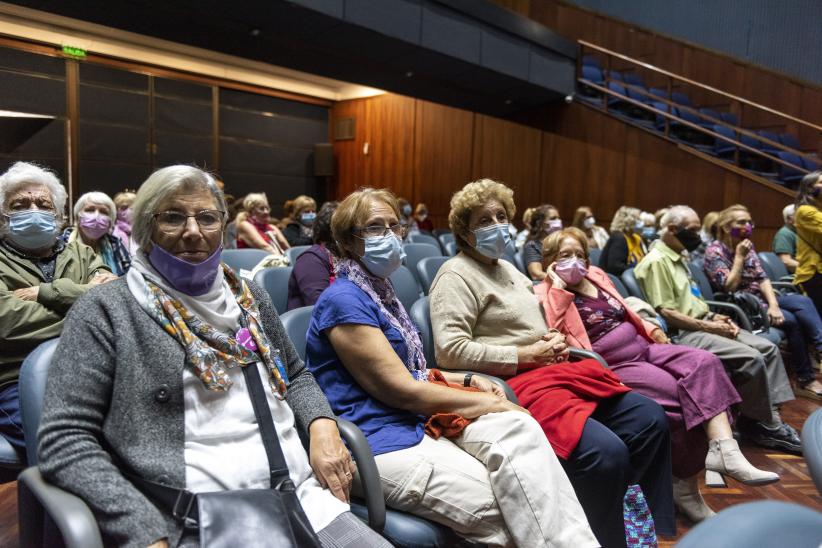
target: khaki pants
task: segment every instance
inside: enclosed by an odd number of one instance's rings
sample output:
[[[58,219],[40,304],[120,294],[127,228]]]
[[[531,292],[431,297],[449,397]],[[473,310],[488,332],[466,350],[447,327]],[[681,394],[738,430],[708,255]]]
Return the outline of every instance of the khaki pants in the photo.
[[[519,412],[490,413],[473,421],[456,439],[426,437],[414,447],[376,456],[376,462],[381,478],[387,505],[448,526],[465,538],[487,545],[532,547],[543,546],[580,548],[599,545],[590,528],[573,488],[538,423],[527,414]]]

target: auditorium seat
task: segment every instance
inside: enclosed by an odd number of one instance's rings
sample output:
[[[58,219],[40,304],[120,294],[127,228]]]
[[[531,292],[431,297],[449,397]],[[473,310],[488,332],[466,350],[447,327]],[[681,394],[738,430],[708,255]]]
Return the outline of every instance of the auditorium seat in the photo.
[[[417,277],[417,263],[424,258],[429,257],[437,257],[444,256],[440,249],[439,245],[435,246],[431,244],[423,243],[407,243],[403,245],[406,256],[404,263],[413,274]]]
[[[288,292],[288,284],[293,268],[291,267],[276,267],[262,269],[255,275],[254,280],[257,284],[267,292],[278,314],[283,314],[287,310]]]
[[[806,420],[802,428],[802,443],[803,455],[809,468],[810,474],[819,493],[822,494],[822,409],[816,409]]]
[[[291,247],[285,251],[285,255],[289,258],[290,264],[292,266],[294,266],[298,257],[304,252],[312,246],[297,246]]]
[[[424,294],[427,295],[439,269],[451,257],[426,257],[417,264],[417,277],[420,282],[421,287]]]
[[[797,186],[799,182],[804,176],[804,172],[790,166],[783,164],[779,164],[779,179],[790,186]],[[805,168],[802,159],[797,155],[791,152],[781,150],[775,153],[781,160],[799,168]]]
[[[630,295],[627,289],[621,279],[614,274],[608,273],[608,277],[614,285],[620,296],[627,299]]]
[[[801,150],[801,146],[797,138],[791,134],[787,133],[783,133],[778,135],[780,143],[787,147],[791,148],[795,150]]]
[[[456,242],[457,241],[447,242],[445,251],[447,256],[452,256],[456,255],[458,251]]]
[[[673,91],[671,93],[671,100],[676,104],[689,107],[694,107],[689,97],[685,94],[681,92]]]
[[[720,158],[733,161],[737,146],[730,142],[718,138],[714,138],[714,144],[713,153]],[[733,140],[737,140],[735,132],[726,126],[717,124],[710,125],[710,127],[714,132],[727,138]]]
[[[602,250],[597,248],[589,248],[588,256],[590,264],[597,266],[599,266],[599,263],[602,252]]]
[[[452,233],[450,229],[446,228],[442,229],[433,229],[431,234],[437,238],[445,234],[450,234]]]
[[[411,306],[422,294],[421,286],[417,277],[408,267],[401,265],[396,271],[391,274],[390,278],[398,299],[406,310],[409,310]]]
[[[701,123],[704,128],[713,129],[714,124],[722,121],[721,114],[717,111],[713,109],[704,107],[698,109],[703,118]]]
[[[648,89],[643,79],[639,73],[635,72],[623,72],[623,81],[627,84],[640,87]]]
[[[250,271],[265,258],[269,254],[267,252],[259,249],[225,249],[221,255],[221,261],[231,268],[235,273],[239,274],[241,269]]]
[[[631,296],[647,301],[646,297],[634,274],[634,268],[628,268],[622,273],[620,278]]]
[[[735,126],[738,126],[739,124],[737,115],[731,112],[720,112],[721,119],[728,124]]]
[[[449,242],[455,242],[455,236],[450,232],[447,233],[443,233],[438,236],[438,240],[441,248],[447,256],[447,247]]]
[[[425,243],[436,247],[441,250],[441,246],[438,239],[433,236],[428,234],[418,233],[409,234],[407,240],[411,243]]]

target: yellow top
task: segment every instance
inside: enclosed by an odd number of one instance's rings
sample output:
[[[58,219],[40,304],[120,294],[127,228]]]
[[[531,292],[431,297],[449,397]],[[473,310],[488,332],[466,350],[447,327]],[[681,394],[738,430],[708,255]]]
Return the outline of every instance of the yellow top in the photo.
[[[795,226],[797,234],[797,252],[796,259],[799,263],[796,269],[793,283],[798,284],[810,280],[818,273],[822,273],[822,256],[820,252],[822,248],[822,211],[815,207],[808,205],[802,205],[795,211]]]

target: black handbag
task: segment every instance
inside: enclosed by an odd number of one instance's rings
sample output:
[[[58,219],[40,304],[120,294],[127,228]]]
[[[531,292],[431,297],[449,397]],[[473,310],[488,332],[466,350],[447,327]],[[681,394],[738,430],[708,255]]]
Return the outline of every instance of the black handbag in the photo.
[[[190,532],[199,531],[199,545],[206,548],[225,548],[241,546],[245,548],[282,547],[305,548],[320,548],[321,544],[301,506],[280,445],[257,366],[252,363],[242,368],[269,463],[271,488],[233,490],[196,494],[132,476],[128,476],[149,498],[158,503]]]

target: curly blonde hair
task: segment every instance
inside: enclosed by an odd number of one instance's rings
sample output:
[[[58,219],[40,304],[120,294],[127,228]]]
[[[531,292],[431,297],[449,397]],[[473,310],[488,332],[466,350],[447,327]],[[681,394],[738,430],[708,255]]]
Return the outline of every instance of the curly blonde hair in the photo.
[[[634,230],[637,222],[640,218],[641,212],[638,208],[622,206],[615,213],[610,228],[610,232],[624,232]]]
[[[490,179],[484,178],[469,183],[453,195],[450,202],[450,210],[448,218],[449,227],[455,236],[457,247],[461,248],[470,247],[464,240],[461,235],[467,232],[472,209],[485,204],[491,200],[497,200],[502,204],[510,223],[516,212],[513,196],[513,190],[501,183]]]

